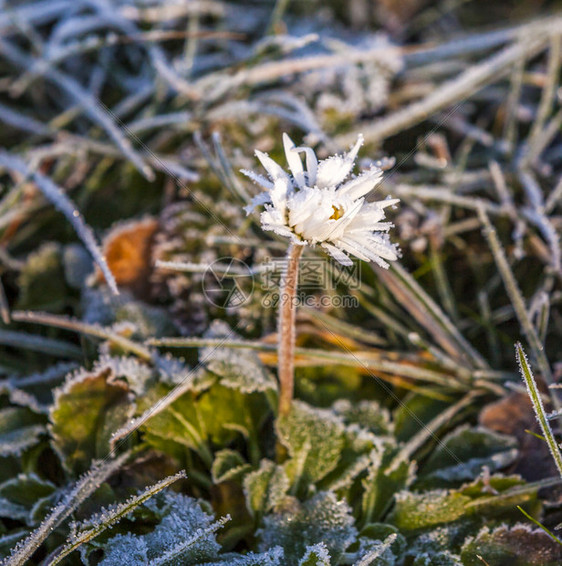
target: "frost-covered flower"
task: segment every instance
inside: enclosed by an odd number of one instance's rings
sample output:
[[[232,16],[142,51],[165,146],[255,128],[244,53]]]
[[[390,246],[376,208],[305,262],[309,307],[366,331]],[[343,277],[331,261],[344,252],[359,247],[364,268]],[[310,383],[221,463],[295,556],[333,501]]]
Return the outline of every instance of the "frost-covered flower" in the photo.
[[[263,152],[256,150],[255,154],[269,175],[269,179],[248,170],[241,171],[266,190],[256,196],[245,210],[249,214],[258,206],[265,206],[260,216],[262,228],[290,238],[297,245],[321,245],[331,256],[344,265],[353,264],[347,254],[366,261],[373,261],[384,268],[388,267],[387,261],[397,260],[398,247],[390,241],[387,233],[394,224],[384,221],[386,207],[396,204],[400,199],[389,199],[373,202],[366,202],[366,195],[382,180],[382,170],[375,166],[357,176],[350,177],[354,162],[363,141],[362,135],[351,150],[343,156],[337,155],[318,161],[313,149],[308,147],[296,147],[288,135],[283,134],[283,143],[290,174]],[[306,169],[301,160],[300,152],[305,154]]]

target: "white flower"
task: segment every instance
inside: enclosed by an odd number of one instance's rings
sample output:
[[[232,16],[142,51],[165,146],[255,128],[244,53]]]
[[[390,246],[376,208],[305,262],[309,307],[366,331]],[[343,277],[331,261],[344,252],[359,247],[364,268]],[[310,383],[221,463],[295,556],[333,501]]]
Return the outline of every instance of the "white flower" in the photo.
[[[353,264],[347,254],[366,261],[373,261],[383,267],[388,268],[387,260],[392,261],[398,259],[398,247],[391,243],[387,233],[394,224],[384,221],[386,207],[396,204],[400,199],[389,199],[369,203],[364,198],[382,180],[382,170],[374,166],[361,174],[345,181],[350,175],[358,152],[364,140],[361,135],[354,147],[344,156],[337,155],[319,161],[311,147],[296,147],[288,135],[284,133],[283,138],[285,153],[291,175],[266,154],[256,150],[256,155],[267,172],[270,180],[249,170],[241,171],[266,190],[256,196],[245,210],[249,214],[259,205],[265,206],[260,216],[262,228],[290,238],[292,242],[301,245],[321,245],[331,256],[344,265]],[[300,153],[305,153],[306,169],[303,165]]]

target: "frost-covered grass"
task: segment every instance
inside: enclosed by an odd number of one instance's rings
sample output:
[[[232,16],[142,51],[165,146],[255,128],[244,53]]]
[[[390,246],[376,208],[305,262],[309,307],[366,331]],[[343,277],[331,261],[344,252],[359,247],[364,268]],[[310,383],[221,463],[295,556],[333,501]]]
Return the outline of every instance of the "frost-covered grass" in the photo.
[[[554,565],[562,563],[559,541],[561,320],[562,126],[560,83],[562,17],[553,4],[493,2],[285,2],[133,0],[6,0],[0,11],[0,548],[1,564],[408,566]],[[276,310],[268,287],[271,266],[283,259],[288,244],[243,210],[260,189],[238,172],[255,169],[254,148],[285,166],[281,133],[287,131],[296,144],[313,147],[319,159],[347,151],[361,133],[365,139],[355,173],[379,166],[385,174],[372,199],[400,198],[400,208],[387,214],[403,256],[387,270],[358,260],[349,279],[314,246],[304,250],[300,274],[322,265],[323,284],[301,289],[312,302],[297,307],[294,401],[278,415]],[[209,265],[217,275],[237,274],[237,305],[224,308],[216,289],[209,293]],[[518,373],[512,346],[521,340],[517,355],[529,395]]]

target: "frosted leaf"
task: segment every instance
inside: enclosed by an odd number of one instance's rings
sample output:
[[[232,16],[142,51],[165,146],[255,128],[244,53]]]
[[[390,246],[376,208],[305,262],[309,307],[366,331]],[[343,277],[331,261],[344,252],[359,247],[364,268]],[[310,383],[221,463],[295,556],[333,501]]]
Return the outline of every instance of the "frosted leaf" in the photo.
[[[443,553],[445,554],[444,560],[444,564],[448,564],[447,557],[451,549],[458,549],[465,539],[467,534],[467,528],[458,522],[438,526],[421,534],[413,540],[411,538],[407,547],[406,557],[412,559],[419,557],[426,556],[431,558],[438,557]],[[426,560],[421,560],[420,565],[426,564]],[[428,566],[432,565],[432,561],[428,561]],[[458,561],[458,556],[453,557]]]
[[[277,384],[271,373],[265,368],[254,351],[247,349],[240,349],[213,347],[207,347],[200,350],[200,361],[204,363],[207,369],[220,377],[220,382],[223,386],[238,390],[243,393],[274,391],[277,389]],[[234,339],[238,337],[224,322],[218,320],[213,322],[205,337],[214,338]]]
[[[148,549],[144,537],[129,534],[123,535],[120,534],[108,540],[105,546],[105,556],[98,566],[136,566],[149,564],[148,557]]]
[[[397,534],[391,534],[383,541],[368,540],[364,538],[360,539],[360,549],[358,553],[359,556],[353,566],[394,566],[397,562],[397,558],[393,552],[392,547],[398,536]]]
[[[154,362],[160,377],[160,381],[166,383],[173,385],[177,385],[185,382],[186,379],[193,379],[189,377],[192,372],[186,364],[184,359],[175,357],[168,353],[162,354],[159,353],[154,355]]]
[[[6,379],[0,381],[0,391],[10,396],[10,401],[14,404],[30,408],[33,412],[47,414],[53,399],[52,390],[63,381],[65,375],[78,368],[77,364],[73,363],[64,362],[53,365],[45,371],[23,376],[13,375]]]
[[[112,372],[112,376],[108,379],[108,383],[115,383],[120,378],[124,378],[129,387],[137,396],[145,393],[147,388],[154,376],[153,370],[148,366],[135,357],[129,356],[119,356],[101,355],[98,360],[94,363],[93,372],[102,371],[108,367]]]
[[[149,550],[149,559],[165,564],[164,557],[169,553],[175,550],[173,557],[168,563],[186,565],[195,564],[199,561],[214,559],[220,549],[220,545],[216,541],[214,533],[220,526],[216,524],[213,516],[206,513],[195,499],[176,493],[166,493],[164,497],[167,505],[167,513],[154,531],[144,536]],[[178,547],[186,545],[181,552]],[[186,544],[193,539],[193,544]]]
[[[37,395],[39,399],[43,401],[39,393],[34,390],[37,388],[50,390],[55,385],[62,381],[65,375],[78,368],[77,363],[67,362],[61,362],[50,367],[44,371],[31,374],[24,376],[13,376],[9,378],[9,381],[19,388],[32,392]],[[53,399],[50,394],[48,400]],[[43,402],[47,402],[46,398]]]
[[[284,500],[289,489],[289,481],[283,467],[265,459],[260,462],[260,468],[248,474],[245,478],[243,484],[247,507],[249,511],[255,515],[262,515],[272,510],[281,504]]]
[[[48,414],[49,407],[39,403],[36,397],[27,392],[15,387],[7,380],[0,381],[0,395],[7,395],[11,404],[30,409],[33,413],[40,414]]]
[[[104,509],[93,515],[85,521],[79,524],[71,523],[71,533],[68,542],[56,556],[53,560],[53,564],[57,564],[63,559],[85,543],[90,542],[106,530],[112,527],[124,517],[130,514],[137,508],[161,491],[166,488],[179,479],[187,477],[183,471],[173,476],[170,476],[153,485],[148,487],[137,495],[130,498],[126,501],[121,503],[112,505],[108,508]]]
[[[355,566],[360,566],[364,563],[383,566],[398,564],[402,564],[404,556],[408,543],[405,537],[400,533],[396,527],[385,523],[370,523],[361,530],[361,535],[358,540],[358,548],[355,552],[346,552],[346,559]],[[353,548],[357,548],[357,544],[353,544]]]
[[[411,566],[465,566],[466,562],[461,561],[459,556],[449,551],[445,550],[434,553],[423,553],[418,555]]]
[[[163,403],[170,391],[170,386],[159,383],[142,399],[138,399],[139,411],[151,412],[155,405],[161,409],[143,424],[146,432],[145,439],[156,448],[169,452],[173,448],[173,454],[182,459],[185,445],[197,452],[209,468],[212,464],[211,442],[220,448],[227,446],[241,435],[256,446],[259,441],[259,433],[264,422],[270,415],[271,409],[267,395],[261,392],[243,393],[237,388],[224,386],[219,377],[203,368],[199,369],[189,374],[181,390],[185,392],[170,405]],[[178,445],[174,447],[170,441]],[[201,393],[194,396],[194,392]]]
[[[454,521],[465,514],[466,505],[471,502],[470,498],[457,492],[444,490],[433,490],[422,493],[415,493],[404,491],[395,494],[395,507],[388,520],[402,530],[411,530],[424,528]]]
[[[415,463],[403,461],[397,466],[391,469],[390,465],[397,453],[397,449],[391,444],[387,444],[370,452],[370,463],[367,476],[362,483],[364,490],[362,501],[362,508],[364,520],[368,522],[379,520],[391,502],[394,494],[410,485],[414,478]]]
[[[320,543],[307,547],[306,551],[304,555],[299,562],[297,566],[330,566],[330,556],[328,550],[326,546],[322,541]]]
[[[140,561],[134,562],[128,561],[123,564],[137,564],[190,566],[217,559],[220,548],[214,534],[227,520],[215,521],[213,516],[205,512],[198,501],[185,495],[171,492],[157,494],[144,505],[158,515],[164,515],[152,532],[144,535],[117,535],[109,540],[105,546],[106,555],[101,564],[108,566],[119,564],[118,560],[122,555],[124,560],[128,560],[123,554],[130,550],[134,550],[135,544],[138,544]]]
[[[306,551],[307,547],[323,542],[336,565],[346,548],[355,541],[357,534],[350,508],[345,501],[338,501],[334,493],[330,492],[321,492],[303,504],[295,503],[297,508],[269,515],[264,518],[263,527],[257,531],[257,535],[260,540],[259,547],[262,551],[279,544],[285,551],[285,566],[298,566],[299,561]]]
[[[286,464],[287,473],[292,482],[302,482],[306,485],[313,483],[323,478],[337,466],[344,444],[344,426],[342,420],[331,411],[312,407],[300,401],[294,401],[290,413],[286,416],[280,417],[277,422],[277,429],[279,441],[286,447],[291,458]]]
[[[229,480],[236,479],[252,468],[243,458],[240,453],[229,449],[224,449],[216,453],[211,469],[211,473],[214,483],[220,483]]]
[[[18,456],[25,450],[38,443],[40,437],[47,432],[43,417],[32,412],[28,409],[23,407],[7,407],[0,410],[0,456]]]
[[[333,491],[338,492],[342,490],[350,488],[358,476],[368,468],[370,464],[370,460],[368,456],[364,455],[359,457],[355,457],[340,473],[338,473],[336,478],[329,482],[329,488]]]
[[[23,521],[30,525],[34,524],[33,515],[33,507],[37,502],[50,498],[55,492],[55,487],[51,482],[41,479],[35,474],[21,474],[7,481],[0,484],[0,517]]]
[[[383,444],[394,444],[394,437],[382,437],[375,434],[357,424],[350,424],[345,427],[344,435],[347,448],[357,454],[369,453],[373,448],[382,449]]]
[[[517,564],[517,566],[559,566],[562,562],[562,546],[551,538],[541,529],[534,529],[525,524],[517,524],[513,526],[502,525],[492,530],[487,527],[482,528],[476,537],[467,540],[461,550],[462,565],[467,566],[477,566],[477,556],[479,555],[490,564]]]
[[[346,423],[355,423],[377,435],[386,435],[391,434],[393,429],[390,417],[390,412],[375,401],[369,400],[362,401],[353,404],[347,399],[337,400],[333,407],[335,412],[343,418]]]
[[[244,555],[231,553],[221,556],[219,561],[205,564],[204,566],[284,566],[283,558],[284,556],[284,552],[282,548],[278,546],[272,548],[265,552],[259,553],[250,552]]]
[[[516,440],[511,437],[491,431],[482,427],[471,427],[467,425],[458,428],[447,435],[430,456],[420,472],[420,485],[427,487],[443,486],[449,483],[461,483],[478,477],[485,466],[492,472],[505,467],[512,463],[517,457]]]
[[[64,384],[55,391],[55,401],[50,412],[50,429],[52,446],[60,457],[66,470],[72,473],[81,473],[88,469],[93,458],[103,458],[108,454],[111,435],[123,425],[131,417],[134,407],[130,401],[128,387],[123,381],[114,381],[114,375],[111,369],[107,367],[90,372],[81,370],[69,376]]]

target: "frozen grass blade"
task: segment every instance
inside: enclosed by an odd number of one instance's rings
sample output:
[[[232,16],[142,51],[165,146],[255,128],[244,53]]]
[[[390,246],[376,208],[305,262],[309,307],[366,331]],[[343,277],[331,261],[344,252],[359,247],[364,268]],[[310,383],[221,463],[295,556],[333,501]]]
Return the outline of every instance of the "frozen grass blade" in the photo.
[[[295,366],[334,365],[356,367],[428,382],[443,386],[453,390],[465,390],[468,383],[460,383],[448,373],[444,373],[408,363],[402,363],[383,358],[379,352],[372,351],[337,352],[311,348],[295,347],[295,354]],[[274,353],[277,349],[277,345],[257,341],[209,339],[201,338],[163,338],[149,340],[148,344],[156,346],[184,348],[199,347],[221,347],[250,349]]]
[[[0,566],[23,566],[49,535],[58,526],[87,498],[98,489],[103,482],[126,462],[131,455],[131,452],[127,452],[114,459],[108,459],[94,465],[75,485],[57,505],[35,531],[20,543],[14,547],[10,556],[0,563]]]
[[[74,204],[63,191],[50,179],[41,173],[34,171],[20,158],[0,150],[0,166],[10,170],[26,178],[31,178],[43,194],[53,205],[57,209],[67,218],[101,270],[108,285],[115,294],[119,294],[116,282],[91,229],[86,223]]]
[[[52,133],[49,127],[46,126],[40,122],[28,116],[26,116],[0,103],[0,122],[3,122],[23,131],[38,135],[44,135]]]
[[[543,404],[540,391],[539,391],[535,380],[530,368],[524,351],[522,347],[521,343],[517,342],[515,346],[516,352],[516,357],[520,368],[521,374],[524,380],[538,420],[554,461],[559,472],[562,478],[562,454],[550,426]]]
[[[363,558],[354,564],[354,566],[376,566],[378,558],[382,558],[385,553],[392,545],[396,540],[398,535],[395,532],[386,538],[382,543],[371,551],[366,554]]]
[[[396,298],[398,303],[411,314],[419,324],[427,330],[441,347],[452,357],[457,360],[466,361],[478,368],[485,369],[488,365],[482,356],[467,342],[447,316],[437,304],[422,288],[406,270],[399,265],[393,264],[388,271],[374,266],[378,276]]]
[[[14,311],[12,314],[12,320],[19,322],[25,322],[60,328],[111,341],[124,350],[130,352],[147,361],[152,361],[152,354],[149,349],[110,330],[98,325],[86,323],[67,317],[32,311]]]
[[[389,473],[397,469],[401,463],[408,461],[417,450],[430,438],[434,438],[438,430],[450,422],[453,417],[459,412],[468,406],[474,401],[478,394],[474,392],[470,392],[456,403],[442,412],[430,422],[426,425],[403,446],[390,465],[387,471]],[[456,456],[451,452],[447,450],[450,456],[458,463],[461,463]]]
[[[18,348],[23,348],[53,356],[70,357],[70,358],[81,359],[83,355],[81,348],[69,343],[55,339],[23,332],[0,329],[0,344],[6,346]]]
[[[486,213],[483,209],[479,209],[478,213],[481,222],[484,227],[484,234],[487,240],[509,297],[523,331],[529,343],[533,355],[537,361],[540,370],[543,377],[548,384],[553,384],[553,379],[551,369],[539,337],[529,317],[524,299],[518,287],[516,280],[508,262],[495,230],[492,226]],[[556,408],[560,408],[560,404],[555,396],[552,397]]]
[[[337,143],[342,146],[346,146],[352,143],[357,136],[357,132],[362,132],[367,142],[380,142],[386,138],[405,130],[423,121],[438,111],[451,106],[473,94],[485,85],[498,80],[508,73],[512,65],[525,56],[529,57],[535,55],[544,49],[549,39],[548,33],[560,33],[562,29],[562,19],[558,18],[544,24],[541,34],[535,24],[536,33],[531,37],[524,35],[512,45],[479,64],[472,66],[458,77],[436,89],[423,99],[380,120],[371,125],[361,124],[359,128],[336,138]]]
[[[89,93],[74,79],[55,69],[42,66],[41,61],[28,56],[13,45],[0,39],[0,53],[15,66],[21,68],[42,73],[44,77],[58,86],[78,103],[89,117],[103,128],[123,153],[149,181],[154,179],[154,173],[142,160],[134,150],[131,143],[124,135],[114,121],[108,110],[100,104],[98,100]]]
[[[133,497],[111,509],[106,510],[87,520],[86,524],[92,525],[91,527],[71,536],[70,540],[49,564],[49,566],[54,566],[83,544],[92,540],[106,530],[110,528],[137,507],[142,504],[155,495],[180,479],[186,478],[186,474],[183,470],[178,473],[168,477],[153,485],[148,487],[140,494]]]

